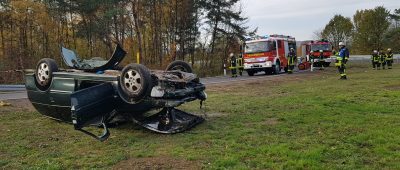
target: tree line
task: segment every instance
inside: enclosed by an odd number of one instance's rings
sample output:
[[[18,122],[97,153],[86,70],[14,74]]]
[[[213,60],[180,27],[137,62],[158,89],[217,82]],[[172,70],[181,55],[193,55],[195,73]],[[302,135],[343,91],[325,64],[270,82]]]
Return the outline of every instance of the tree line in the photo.
[[[162,68],[173,60],[184,60],[196,65],[196,69],[201,70],[200,74],[212,74],[220,71],[222,62],[230,53],[238,50],[238,40],[248,33],[248,28],[244,25],[247,20],[242,13],[240,0],[2,0],[0,4],[0,72],[6,70],[35,68],[36,62],[42,58],[54,58],[62,68],[63,66],[60,50],[61,46],[74,49],[81,58],[86,59],[96,57],[106,58],[110,56],[116,43],[120,43],[128,53],[123,63],[131,63],[136,62],[136,56],[139,55],[141,63],[153,68]],[[0,77],[0,83],[17,81],[3,72]],[[21,79],[17,75],[15,79]]]
[[[64,67],[60,52],[61,46],[75,50],[81,58],[86,59],[97,57],[109,58],[117,42],[128,52],[123,64],[136,62],[136,57],[139,53],[141,63],[151,68],[164,68],[170,62],[174,60],[183,60],[192,63],[199,74],[203,76],[216,74],[220,73],[223,65],[230,52],[238,52],[240,46],[239,42],[244,36],[254,34],[257,30],[251,31],[245,25],[247,19],[242,13],[240,0],[1,0],[0,5],[0,83],[21,83],[23,74],[3,71],[8,70],[21,70],[29,68],[35,68],[36,62],[42,58],[52,58],[56,60],[60,67]],[[340,41],[346,42],[351,48],[353,54],[368,54],[374,49],[391,48],[395,51],[400,51],[400,9],[390,11],[381,6],[372,9],[358,10],[352,19],[336,14],[323,29],[317,32],[318,38],[323,38],[332,42],[336,47]]]
[[[352,19],[341,15],[335,15],[323,29],[322,31],[317,31],[316,33],[318,38],[326,39],[333,43],[336,49],[338,49],[338,43],[342,41],[349,45],[353,54],[371,54],[371,51],[380,49],[385,50],[389,48],[396,52],[400,52],[400,9],[395,9],[394,11],[390,11],[381,5],[373,9],[357,10]]]

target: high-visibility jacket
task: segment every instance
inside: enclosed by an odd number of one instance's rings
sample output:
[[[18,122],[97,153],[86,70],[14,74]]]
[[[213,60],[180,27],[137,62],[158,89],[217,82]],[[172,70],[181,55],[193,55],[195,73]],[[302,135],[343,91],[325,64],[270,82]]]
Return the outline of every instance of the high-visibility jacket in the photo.
[[[244,58],[241,57],[237,58],[237,62],[236,60],[237,66],[239,69],[244,68],[243,63],[243,59]]]
[[[229,69],[234,70],[232,69],[237,69],[237,62],[236,57],[231,57],[230,61],[230,65]]]
[[[345,47],[344,47],[340,49],[339,53],[339,57],[343,57],[342,58],[344,61],[345,63],[349,58],[349,50]]]
[[[388,61],[392,61],[393,59],[393,53],[389,53],[387,54],[386,55],[386,56],[385,60]]]
[[[379,61],[380,63],[384,63],[385,62],[386,54],[385,53],[381,53],[379,56]]]
[[[371,60],[374,62],[379,62],[380,56],[377,54],[372,54],[372,56]]]
[[[296,53],[292,52],[289,52],[288,55],[288,65],[292,66],[292,64],[293,66],[295,62],[297,57]]]
[[[343,58],[339,56],[337,56],[336,59],[335,66],[338,67],[342,67],[343,62]]]

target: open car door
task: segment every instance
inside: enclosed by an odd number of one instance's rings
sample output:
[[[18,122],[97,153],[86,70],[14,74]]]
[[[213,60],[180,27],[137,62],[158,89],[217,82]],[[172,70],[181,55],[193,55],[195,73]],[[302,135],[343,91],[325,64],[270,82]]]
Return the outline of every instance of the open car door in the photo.
[[[107,122],[114,112],[115,106],[114,90],[111,83],[105,83],[98,85],[77,91],[71,95],[71,116],[73,125],[75,129],[83,132],[101,141],[106,140],[109,136],[109,132],[106,126]],[[98,136],[83,129],[85,127],[90,125],[95,125],[102,126],[104,130],[102,135]]]

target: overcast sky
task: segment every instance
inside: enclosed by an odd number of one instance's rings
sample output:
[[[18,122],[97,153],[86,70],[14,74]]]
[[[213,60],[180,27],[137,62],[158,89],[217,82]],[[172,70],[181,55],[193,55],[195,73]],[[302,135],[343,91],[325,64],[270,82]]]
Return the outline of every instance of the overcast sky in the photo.
[[[244,13],[249,19],[247,24],[252,29],[258,27],[258,35],[281,34],[294,36],[298,40],[308,40],[313,38],[313,32],[317,30],[321,30],[335,14],[340,14],[346,17],[352,17],[358,9],[372,9],[377,6],[383,6],[391,11],[400,8],[400,0],[242,0],[242,2]]]

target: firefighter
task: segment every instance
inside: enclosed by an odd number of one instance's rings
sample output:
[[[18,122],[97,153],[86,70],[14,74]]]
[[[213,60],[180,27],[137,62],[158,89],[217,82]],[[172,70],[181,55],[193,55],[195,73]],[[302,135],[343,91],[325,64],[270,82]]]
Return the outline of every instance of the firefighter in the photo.
[[[230,67],[229,67],[231,71],[232,77],[237,77],[237,61],[235,56],[232,52],[230,55]]]
[[[377,69],[377,68],[379,64],[379,59],[378,50],[373,50],[373,53],[371,59],[372,65],[374,70]]]
[[[341,80],[345,80],[347,79],[346,70],[346,64],[348,60],[349,56],[349,50],[348,50],[343,42],[340,42],[339,45],[340,49],[339,52],[339,56],[338,56],[335,64],[338,68],[339,74],[340,74],[340,78]]]
[[[324,64],[325,62],[323,54],[323,50],[318,51],[320,52],[319,59],[320,70],[323,70],[324,68]]]
[[[384,59],[386,59],[386,55],[384,51],[385,50],[381,50],[381,52],[379,56],[379,62],[382,67],[382,69],[385,69],[386,64],[386,60]]]
[[[380,58],[381,52],[378,48],[377,52],[378,52],[375,60],[374,60],[376,64],[376,69],[378,70],[382,69],[381,68]]]
[[[296,58],[297,60],[297,55],[294,49],[295,48],[291,48],[287,58],[288,58],[288,74],[292,74],[295,66]]]
[[[388,69],[392,69],[393,59],[393,54],[391,48],[388,48],[385,60],[387,64],[388,68]]]
[[[240,77],[241,75],[242,77],[244,69],[243,62],[243,56],[244,55],[240,54],[237,60],[237,65]]]
[[[314,51],[311,50],[309,56],[309,60],[311,64],[311,71],[313,71],[314,59],[315,58],[314,55]]]

